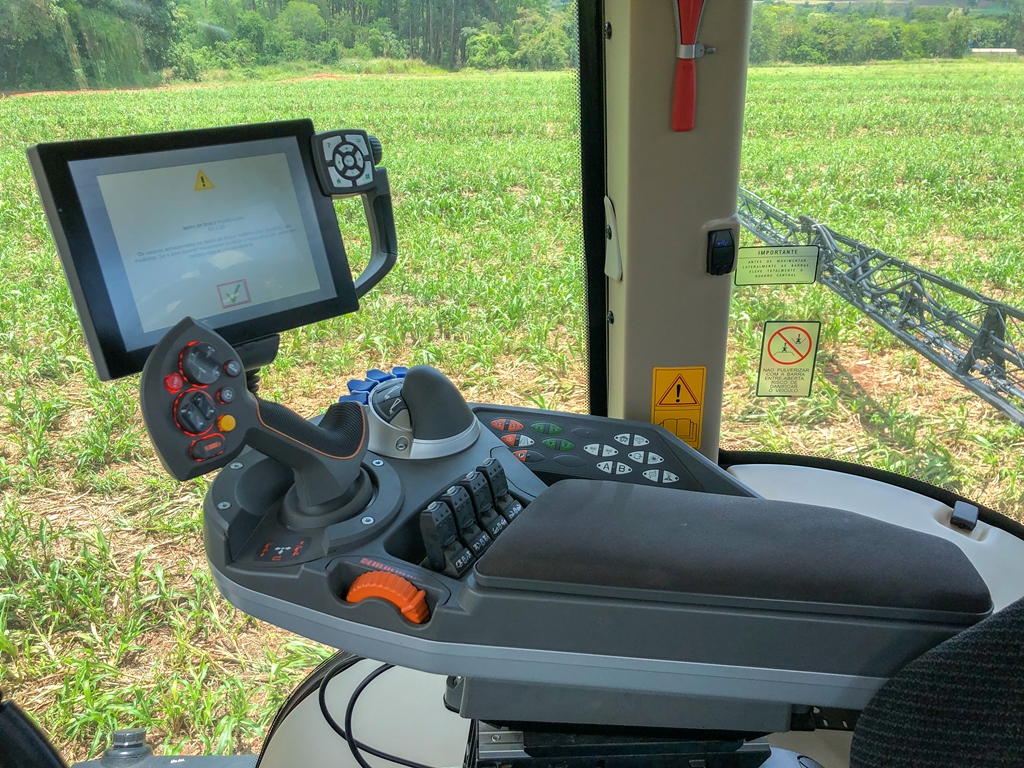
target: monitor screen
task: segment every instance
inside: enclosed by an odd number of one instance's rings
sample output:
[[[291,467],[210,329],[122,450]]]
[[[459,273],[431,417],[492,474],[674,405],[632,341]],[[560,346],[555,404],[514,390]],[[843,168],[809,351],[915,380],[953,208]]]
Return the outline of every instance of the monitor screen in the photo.
[[[149,351],[168,329],[186,315],[205,322],[234,344],[353,310],[358,306],[333,207],[318,188],[310,152],[313,127],[309,120],[261,125],[46,145],[30,148],[29,157],[100,378],[115,378],[141,370]]]

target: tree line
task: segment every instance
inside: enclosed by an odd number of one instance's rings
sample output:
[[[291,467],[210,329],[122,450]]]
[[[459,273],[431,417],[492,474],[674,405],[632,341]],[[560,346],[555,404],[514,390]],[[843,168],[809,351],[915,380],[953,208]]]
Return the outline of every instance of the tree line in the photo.
[[[0,91],[154,85],[168,79],[197,80],[209,69],[243,69],[294,61],[330,66],[349,60],[379,59],[413,61],[444,69],[560,69],[578,64],[576,0],[0,0]],[[964,56],[970,46],[1024,48],[1024,0],[1006,0],[1006,13],[985,15],[955,6],[918,6],[914,4],[833,2],[796,4],[763,0],[755,4],[750,53],[750,63],[852,63],[874,60]]]
[[[971,47],[1024,49],[1024,0],[1009,0],[1005,14],[972,14],[972,7],[918,6],[911,2],[904,4],[832,2],[797,5],[765,0],[754,6],[750,54],[751,64],[782,62],[834,64],[921,58],[962,58]]]
[[[417,60],[431,66],[453,70],[468,66],[483,68],[561,69],[577,63],[575,0],[0,0],[0,91],[155,85],[168,77],[197,81],[208,68],[243,68],[298,61],[331,65],[347,59]]]

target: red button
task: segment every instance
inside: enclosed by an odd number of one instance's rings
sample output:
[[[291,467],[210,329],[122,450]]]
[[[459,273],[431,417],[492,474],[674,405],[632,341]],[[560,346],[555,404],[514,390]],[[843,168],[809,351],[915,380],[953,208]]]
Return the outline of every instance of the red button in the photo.
[[[517,441],[518,435],[511,434],[501,436],[501,441],[511,446],[515,446]]]
[[[522,462],[526,462],[529,451],[525,449],[521,449],[513,452],[513,454],[516,458]]]
[[[190,448],[190,452],[193,459],[197,461],[201,461],[221,455],[224,451],[225,447],[225,438],[221,435],[214,435],[197,441],[192,444]]]
[[[491,427],[498,430],[503,431],[515,432],[523,430],[524,426],[522,423],[516,420],[508,418],[498,418],[500,419],[495,419],[490,422]]]
[[[172,394],[180,391],[184,385],[183,377],[178,373],[171,373],[166,376],[164,381],[165,387]]]

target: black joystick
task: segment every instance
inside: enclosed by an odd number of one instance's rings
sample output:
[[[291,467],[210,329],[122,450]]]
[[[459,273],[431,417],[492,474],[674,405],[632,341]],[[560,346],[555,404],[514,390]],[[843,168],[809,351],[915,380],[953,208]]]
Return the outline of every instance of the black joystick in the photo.
[[[409,369],[403,380],[385,382],[373,390],[368,407],[370,450],[377,454],[406,459],[434,459],[455,454],[471,446],[479,435],[479,423],[457,388],[439,371],[429,366],[417,366]]]
[[[282,517],[287,524],[300,528],[318,527],[359,514],[372,497],[371,482],[360,465],[367,449],[366,420],[362,407],[354,403],[335,403],[316,426],[284,406],[258,398],[245,387],[243,365],[236,351],[215,331],[186,317],[171,329],[153,349],[142,372],[140,401],[144,420],[159,459],[167,471],[179,480],[191,479],[227,465],[247,445],[293,469],[295,484],[283,503]]]

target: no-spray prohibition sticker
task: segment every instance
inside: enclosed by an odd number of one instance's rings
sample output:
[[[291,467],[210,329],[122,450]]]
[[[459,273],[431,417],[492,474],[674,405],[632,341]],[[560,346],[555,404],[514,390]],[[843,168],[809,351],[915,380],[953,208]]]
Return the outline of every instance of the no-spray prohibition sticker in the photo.
[[[810,395],[821,324],[816,321],[767,321],[764,327],[760,364],[756,392],[760,397],[785,396],[806,397]]]

